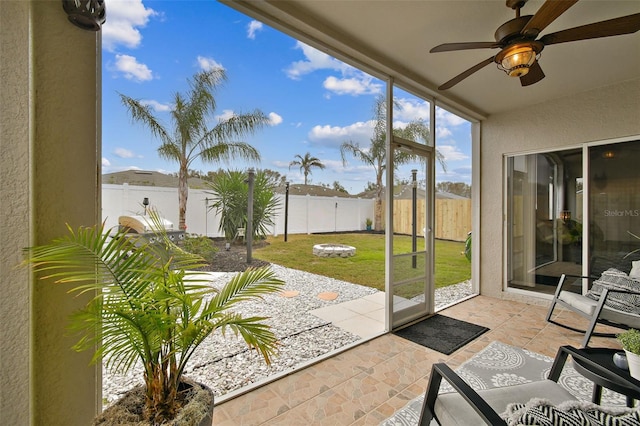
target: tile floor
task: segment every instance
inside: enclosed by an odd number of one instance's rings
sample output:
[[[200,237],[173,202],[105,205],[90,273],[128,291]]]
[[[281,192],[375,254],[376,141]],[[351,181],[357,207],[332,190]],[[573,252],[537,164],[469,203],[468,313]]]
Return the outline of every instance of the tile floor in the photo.
[[[308,312],[326,321],[330,321],[335,325],[364,339],[378,335],[384,331],[384,314],[385,292],[378,292],[371,295],[338,304],[325,307],[310,311]]]
[[[488,327],[490,331],[449,356],[444,355],[391,334],[386,334],[238,397],[217,405],[214,411],[215,426],[228,425],[377,425],[412,399],[425,391],[432,363],[446,362],[455,368],[494,340],[521,347],[553,357],[559,346],[569,344],[579,347],[582,335],[545,322],[547,307],[479,296],[439,312],[444,315]],[[368,301],[346,306],[335,315],[341,315],[346,325],[353,316],[374,312],[377,298]],[[558,316],[568,323],[584,325],[584,320],[567,311],[559,311]],[[614,339],[593,337],[591,346],[618,347]]]

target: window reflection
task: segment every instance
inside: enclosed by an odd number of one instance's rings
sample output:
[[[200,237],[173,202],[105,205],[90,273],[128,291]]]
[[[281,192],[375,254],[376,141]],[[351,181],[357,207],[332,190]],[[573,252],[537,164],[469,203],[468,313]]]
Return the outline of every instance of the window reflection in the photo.
[[[640,258],[640,251],[629,256],[627,254],[640,247],[640,240],[631,234],[640,235],[640,193],[636,190],[640,185],[640,140],[623,143],[589,147],[587,159],[583,159],[583,150],[579,149],[515,156],[508,159],[508,207],[507,211],[508,287],[550,293],[554,291],[560,275],[564,273],[582,275],[584,270],[596,276],[612,266],[629,273],[632,261]],[[583,163],[588,160],[588,187],[584,187]],[[585,199],[585,189],[590,192]],[[584,210],[583,202],[589,204]],[[585,211],[589,213],[589,217],[584,217]],[[583,269],[583,259],[587,263]]]

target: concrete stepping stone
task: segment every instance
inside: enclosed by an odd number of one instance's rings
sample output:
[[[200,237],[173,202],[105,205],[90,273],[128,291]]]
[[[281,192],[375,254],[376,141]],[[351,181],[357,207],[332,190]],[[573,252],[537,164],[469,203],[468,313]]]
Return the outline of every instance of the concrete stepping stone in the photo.
[[[300,292],[295,290],[286,290],[280,292],[280,295],[287,298],[292,298],[298,296]]]
[[[338,297],[338,293],[334,292],[322,292],[318,294],[318,298],[322,300],[329,301],[334,300]]]

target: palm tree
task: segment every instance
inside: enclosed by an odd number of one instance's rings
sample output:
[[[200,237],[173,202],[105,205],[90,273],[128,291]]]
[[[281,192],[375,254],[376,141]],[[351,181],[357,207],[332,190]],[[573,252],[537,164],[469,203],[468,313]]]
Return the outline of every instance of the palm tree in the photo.
[[[207,285],[196,270],[206,264],[201,257],[184,251],[171,241],[161,225],[159,212],[151,210],[148,223],[155,232],[154,242],[119,229],[104,229],[104,224],[75,230],[68,226],[68,233],[48,244],[25,249],[24,264],[32,266],[42,279],[51,278],[56,283],[73,285],[70,293],[96,292],[97,296],[70,317],[70,329],[80,337],[73,349],[77,351],[94,350],[93,363],[104,358],[106,367],[126,373],[138,364],[143,368],[142,378],[145,384],[145,424],[169,424],[181,406],[180,395],[188,362],[207,337],[215,332],[234,334],[243,340],[269,363],[278,348],[278,339],[261,316],[245,316],[236,311],[237,304],[280,291],[284,284],[270,268],[249,269],[236,275],[220,289]]]
[[[369,147],[363,147],[352,141],[343,142],[340,148],[343,164],[346,165],[348,154],[364,163],[373,167],[376,175],[374,187],[376,191],[375,201],[374,220],[376,230],[382,230],[382,200],[383,178],[386,167],[386,151],[385,147],[386,137],[386,98],[381,96],[376,99],[374,106],[374,130]],[[418,140],[429,141],[429,127],[422,119],[412,121],[404,128],[393,129],[394,135],[410,140]],[[407,163],[416,157],[404,152],[396,152],[394,160],[394,166]],[[446,172],[446,164],[443,155],[436,150],[436,158]]]
[[[171,113],[171,128],[166,128],[152,112],[151,107],[122,94],[120,96],[123,103],[128,110],[134,122],[139,122],[149,128],[152,134],[162,141],[158,151],[162,158],[175,161],[179,164],[178,178],[179,212],[179,229],[186,229],[185,219],[187,206],[188,190],[187,180],[189,168],[195,159],[199,158],[204,162],[214,163],[239,158],[251,161],[260,161],[260,155],[256,149],[248,143],[234,140],[254,133],[269,122],[268,116],[258,110],[244,114],[235,114],[228,118],[219,120],[214,126],[210,128],[210,119],[216,109],[215,91],[226,79],[226,72],[219,67],[211,70],[198,73],[189,81],[190,90],[186,95],[178,92],[173,95],[173,109]]]
[[[289,170],[293,166],[299,166],[300,171],[304,173],[304,184],[307,186],[308,176],[311,172],[311,167],[316,167],[320,169],[324,169],[325,165],[316,157],[311,157],[311,155],[308,151],[303,158],[300,154],[295,155],[296,160],[291,161],[289,165]]]

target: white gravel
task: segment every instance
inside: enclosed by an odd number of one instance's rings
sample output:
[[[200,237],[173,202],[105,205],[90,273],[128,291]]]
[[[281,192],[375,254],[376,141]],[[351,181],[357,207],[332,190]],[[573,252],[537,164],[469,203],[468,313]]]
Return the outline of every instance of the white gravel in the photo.
[[[280,372],[294,369],[299,364],[361,339],[311,314],[311,310],[360,298],[378,292],[375,289],[276,265],[271,266],[279,278],[285,281],[284,290],[299,291],[299,295],[288,299],[280,295],[268,295],[261,301],[243,303],[237,310],[246,316],[255,315],[270,317],[267,322],[281,342],[278,355],[272,362],[271,366],[267,366],[262,358],[255,350],[249,351],[245,343],[230,333],[225,337],[217,332],[208,337],[193,355],[185,375],[210,387],[217,397]],[[103,401],[108,404],[118,399],[123,393],[142,381],[142,367],[134,367],[127,375],[103,369]],[[436,308],[471,294],[471,284],[466,282],[436,290]],[[235,273],[211,273],[213,286],[219,287],[225,284]],[[330,302],[317,298],[319,292],[336,292],[339,296]]]

